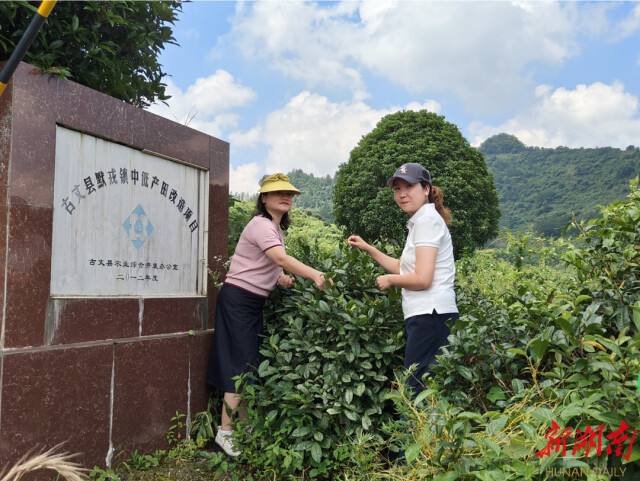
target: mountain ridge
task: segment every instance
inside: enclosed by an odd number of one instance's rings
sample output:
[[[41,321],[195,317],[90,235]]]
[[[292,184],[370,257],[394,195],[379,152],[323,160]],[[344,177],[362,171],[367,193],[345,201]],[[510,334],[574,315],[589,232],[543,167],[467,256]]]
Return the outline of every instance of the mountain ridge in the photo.
[[[530,229],[544,235],[557,237],[575,213],[576,218],[585,220],[599,217],[600,207],[626,198],[629,192],[629,181],[640,174],[640,148],[631,145],[624,149],[609,147],[583,148],[570,148],[562,146],[554,148],[528,147],[513,135],[502,133],[486,139],[477,149],[482,152],[489,171],[493,175],[500,202],[501,217],[500,226],[509,230],[523,232]],[[295,169],[287,174],[302,194],[296,197],[294,207],[330,223],[334,222],[332,211],[332,197],[336,176],[317,177],[300,169]]]

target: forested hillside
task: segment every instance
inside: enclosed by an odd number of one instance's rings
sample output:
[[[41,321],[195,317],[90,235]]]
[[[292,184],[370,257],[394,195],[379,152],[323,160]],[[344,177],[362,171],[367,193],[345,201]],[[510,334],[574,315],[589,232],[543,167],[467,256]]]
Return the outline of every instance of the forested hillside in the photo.
[[[501,134],[486,140],[479,148],[485,155],[485,160],[489,169],[493,174],[500,201],[501,216],[500,225],[511,230],[525,230],[530,226],[542,234],[557,236],[571,219],[572,212],[580,219],[598,218],[600,211],[599,206],[607,205],[614,201],[625,199],[629,192],[629,180],[640,174],[640,148],[631,145],[624,150],[609,147],[570,149],[566,147],[550,148],[527,147],[513,136]]]
[[[308,174],[299,169],[297,169],[287,174],[292,184],[303,193],[295,199],[294,208],[306,211],[310,211],[328,221],[333,222],[332,209],[332,193],[335,182],[335,178],[329,176],[323,177],[315,177],[314,174]]]
[[[323,177],[316,177],[313,173],[308,174],[300,169],[296,169],[286,174],[290,179],[291,183],[303,193],[296,197],[294,203],[294,208],[322,218],[323,220],[333,223],[334,219],[332,213],[332,193],[335,182],[335,178],[329,176]],[[232,192],[232,197],[238,201],[255,203],[257,196],[257,192]]]
[[[493,175],[500,202],[501,217],[499,225],[513,231],[525,231],[530,227],[541,234],[557,237],[575,212],[578,219],[588,219],[600,217],[600,207],[625,198],[629,192],[629,180],[640,175],[640,147],[630,146],[623,150],[610,147],[570,149],[566,147],[550,148],[527,147],[514,136],[506,134],[500,134],[486,140],[478,149],[483,152],[488,169]],[[332,193],[337,177],[317,177],[297,169],[287,174],[293,183],[303,194],[296,197],[294,207],[321,217],[324,221],[333,222],[332,209]]]

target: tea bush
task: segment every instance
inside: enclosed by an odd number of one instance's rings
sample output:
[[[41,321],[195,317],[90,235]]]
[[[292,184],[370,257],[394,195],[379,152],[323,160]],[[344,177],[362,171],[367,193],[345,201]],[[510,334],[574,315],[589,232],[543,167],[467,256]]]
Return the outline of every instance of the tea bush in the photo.
[[[257,384],[245,386],[244,397],[248,402],[252,432],[243,445],[249,465],[285,477],[307,470],[310,477],[329,478],[353,463],[359,440],[382,441],[380,426],[394,417],[392,404],[386,397],[394,371],[403,364],[403,320],[398,290],[382,293],[375,287],[374,278],[381,273],[370,257],[355,249],[344,248],[328,255],[301,245],[295,255],[322,269],[335,280],[335,286],[320,291],[309,282],[298,279],[299,287],[291,290],[278,290],[265,314],[266,338],[260,351],[259,378]]]
[[[301,278],[293,289],[276,291],[265,315],[266,337],[261,349],[257,384],[244,386],[252,432],[248,436],[242,426],[236,431],[246,465],[254,479],[387,479],[544,481],[551,469],[556,479],[568,479],[581,468],[589,481],[609,479],[611,470],[619,468],[616,479],[633,480],[640,478],[638,438],[632,452],[629,448],[634,430],[640,428],[640,396],[636,387],[640,365],[640,194],[634,182],[628,200],[604,208],[602,218],[572,225],[578,237],[555,240],[512,238],[504,251],[483,251],[457,262],[456,292],[461,316],[451,327],[449,343],[438,360],[429,388],[412,402],[404,389],[402,362],[404,342],[400,294],[396,288],[380,293],[373,282],[382,271],[365,253],[344,247],[331,254],[311,246],[291,246],[292,253],[304,262],[326,271],[337,283],[321,292]],[[587,457],[585,434],[602,426],[602,452],[592,447]],[[618,434],[621,450],[607,449],[607,434],[626,426],[630,428]],[[398,448],[404,451],[405,464],[395,465],[388,460]],[[380,246],[397,258],[398,246]],[[570,437],[553,439],[564,429],[570,429]],[[560,431],[549,434],[554,422]]]
[[[571,276],[561,268],[547,266],[548,259],[536,266],[525,264],[518,268],[501,258],[493,251],[478,252],[473,258],[464,258],[457,263],[456,281],[458,306],[461,316],[452,327],[449,345],[435,370],[454,403],[466,408],[490,410],[504,407],[507,399],[523,386],[530,385],[531,377],[526,360],[516,354],[517,350],[524,351],[537,332],[544,329],[555,315],[549,310],[549,300],[555,296],[561,286],[571,282]],[[541,345],[536,342],[534,352],[536,356]]]
[[[412,426],[405,442],[408,460],[415,461],[402,473],[403,479],[466,480],[546,480],[550,469],[556,479],[568,479],[577,473],[586,475],[589,480],[610,479],[614,470],[618,479],[633,480],[640,478],[640,448],[630,449],[640,421],[640,397],[635,385],[640,369],[640,299],[637,282],[640,271],[640,194],[634,181],[629,199],[603,209],[603,218],[574,226],[581,235],[573,242],[559,240],[537,267],[508,265],[486,253],[459,262],[458,299],[463,316],[453,327],[449,345],[434,369],[436,377],[427,405],[415,409],[398,388],[392,398]],[[602,426],[602,451],[598,453],[594,443],[587,457],[585,434]],[[606,435],[618,431],[621,445],[608,449]],[[568,428],[566,456],[562,451],[563,441],[560,432]],[[554,422],[561,428],[549,438],[549,430]],[[395,479],[394,469],[381,478]],[[564,261],[565,268],[548,268]],[[396,431],[400,436],[406,429]]]
[[[554,241],[530,236],[511,237],[505,249],[480,251],[457,262],[456,291],[461,317],[451,327],[451,335],[426,390],[413,400],[407,395],[403,365],[404,334],[399,290],[378,291],[373,281],[383,272],[365,253],[345,246],[334,252],[326,252],[317,245],[289,245],[292,255],[322,270],[335,280],[335,286],[321,291],[301,278],[291,290],[278,289],[266,306],[264,339],[256,384],[244,386],[244,400],[248,403],[249,420],[238,424],[234,437],[244,450],[238,464],[218,453],[202,453],[210,467],[233,479],[260,480],[299,479],[473,481],[536,481],[576,479],[634,481],[640,478],[640,437],[634,437],[640,427],[640,394],[636,386],[640,370],[640,193],[635,180],[628,199],[603,209],[601,219],[572,225],[579,237]],[[176,414],[167,440],[175,443],[168,458],[191,459],[213,436],[212,424],[219,416],[220,398],[213,400],[209,412],[196,415],[190,438],[177,442],[175,427],[181,427],[182,415]],[[163,455],[142,456],[135,452],[127,466],[148,467]],[[378,247],[398,258],[400,247],[388,245]],[[112,472],[96,470],[91,479],[108,479]],[[401,451],[405,463],[393,463]],[[587,437],[600,429],[601,438]],[[602,442],[600,453],[595,442]]]

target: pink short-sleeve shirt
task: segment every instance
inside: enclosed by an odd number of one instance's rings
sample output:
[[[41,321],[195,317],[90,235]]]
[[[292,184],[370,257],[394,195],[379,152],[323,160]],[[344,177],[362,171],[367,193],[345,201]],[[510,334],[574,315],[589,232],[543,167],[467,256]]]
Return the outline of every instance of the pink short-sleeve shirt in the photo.
[[[275,287],[277,281],[283,270],[264,253],[275,246],[284,246],[283,232],[269,219],[261,215],[257,215],[252,218],[243,231],[231,260],[230,268],[227,274],[225,282],[266,298]]]

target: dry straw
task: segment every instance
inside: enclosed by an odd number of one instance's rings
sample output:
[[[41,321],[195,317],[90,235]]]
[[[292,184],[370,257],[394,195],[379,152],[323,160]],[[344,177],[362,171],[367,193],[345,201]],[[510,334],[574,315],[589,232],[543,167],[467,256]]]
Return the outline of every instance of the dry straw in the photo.
[[[83,481],[89,478],[84,474],[87,470],[71,460],[77,454],[59,453],[54,452],[59,449],[61,445],[58,445],[45,452],[33,455],[31,451],[26,454],[10,469],[6,472],[6,466],[0,473],[0,481],[19,481],[25,474],[40,470],[52,470],[58,473],[59,478],[69,481]]]

